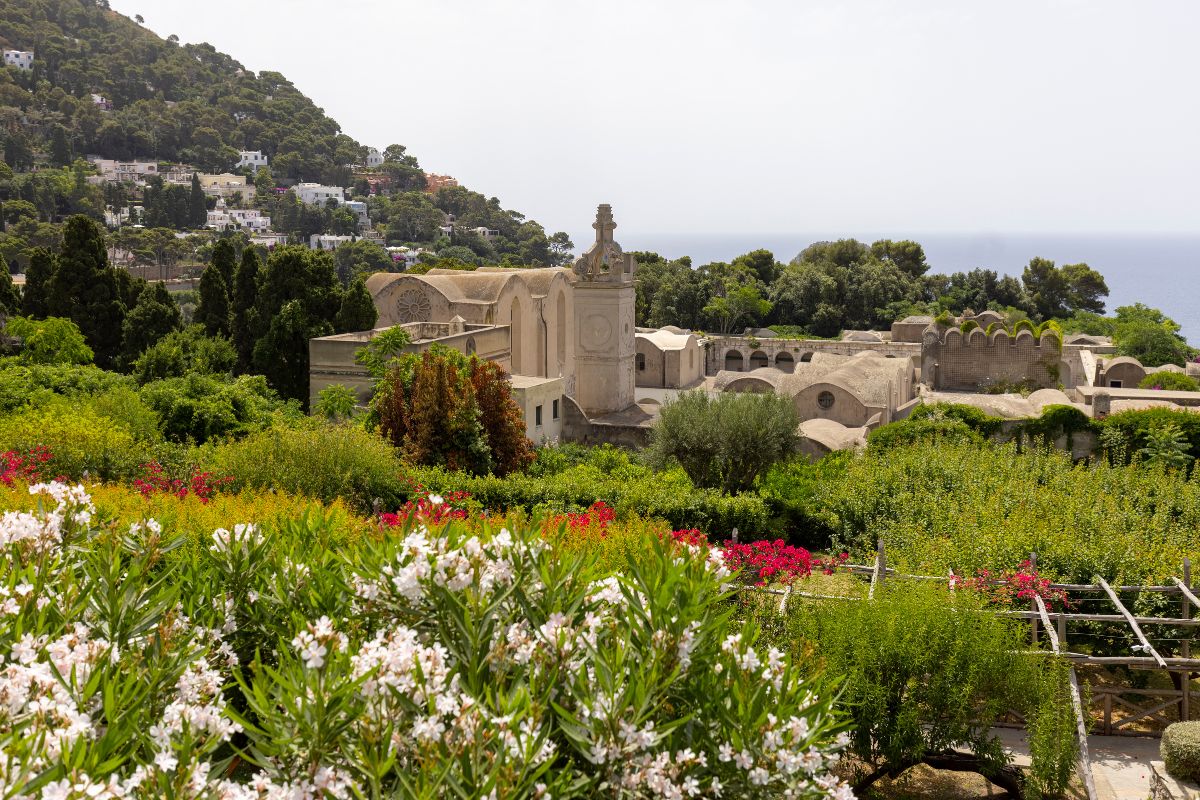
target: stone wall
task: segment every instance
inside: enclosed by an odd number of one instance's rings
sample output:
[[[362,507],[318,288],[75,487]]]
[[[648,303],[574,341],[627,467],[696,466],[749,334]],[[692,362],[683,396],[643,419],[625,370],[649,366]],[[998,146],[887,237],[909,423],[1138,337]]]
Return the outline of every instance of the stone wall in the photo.
[[[812,355],[819,352],[848,356],[865,351],[875,352],[887,357],[906,357],[914,359],[914,365],[919,365],[922,344],[909,342],[855,342],[824,340],[802,340],[781,338],[752,340],[748,337],[736,336],[711,337],[706,342],[706,374],[711,376],[722,370],[741,371],[750,371],[753,362],[760,363],[765,359],[763,366],[777,367],[786,372],[793,371],[795,363],[811,360]],[[740,358],[740,370],[734,367]],[[736,358],[729,357],[736,353]],[[731,366],[726,366],[727,360]]]
[[[649,427],[638,425],[625,425],[596,420],[590,420],[571,397],[563,396],[562,401],[563,405],[562,440],[591,446],[607,444],[634,449],[641,449],[649,445],[650,431]]]
[[[1052,388],[1058,386],[1063,376],[1062,348],[1056,335],[1048,330],[1039,341],[1028,331],[1022,330],[1013,338],[1003,331],[998,331],[989,336],[981,329],[973,329],[965,335],[957,329],[950,329],[942,333],[932,329],[926,332],[922,346],[921,381],[938,389],[976,391],[996,386],[1031,386],[1041,388]]]

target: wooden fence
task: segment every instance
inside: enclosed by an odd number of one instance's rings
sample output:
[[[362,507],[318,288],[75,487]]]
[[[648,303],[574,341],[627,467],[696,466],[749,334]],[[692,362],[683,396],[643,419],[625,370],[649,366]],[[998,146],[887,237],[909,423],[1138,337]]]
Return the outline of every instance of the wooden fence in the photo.
[[[1172,722],[1192,719],[1192,676],[1200,671],[1200,659],[1191,658],[1190,645],[1200,618],[1193,616],[1200,603],[1192,588],[1190,559],[1184,559],[1182,579],[1175,577],[1165,585],[1113,586],[1097,575],[1091,584],[1050,584],[1048,589],[1063,593],[1068,599],[1062,611],[1051,611],[1039,594],[1032,597],[1030,609],[996,612],[1030,620],[1032,653],[1054,653],[1070,661],[1069,684],[1080,750],[1078,772],[1090,800],[1096,799],[1086,735],[1090,726],[1099,734],[1151,736],[1161,735],[1161,728]],[[1068,647],[1071,623],[1119,623],[1136,643],[1130,648],[1143,655],[1102,656],[1073,652]],[[1098,682],[1088,682],[1090,702],[1086,708],[1077,670],[1077,666],[1112,667],[1164,671],[1170,676],[1175,689],[1143,689]],[[851,573],[870,579],[866,600],[874,600],[879,587],[889,580],[937,581],[954,587],[957,581],[953,571],[946,576],[904,575],[887,566],[886,552],[882,540],[878,544],[874,565],[845,565]],[[1119,596],[1131,592],[1179,595],[1179,617],[1135,616]],[[827,600],[862,600],[858,597],[799,592],[790,585],[781,590],[749,586],[756,591],[780,596],[778,612],[784,614],[791,597]],[[1154,644],[1164,639],[1147,633],[1173,627],[1178,633],[1179,656],[1164,656]],[[1077,605],[1082,600],[1107,601],[1117,613],[1088,613],[1068,611],[1073,597]],[[1044,637],[1049,649],[1039,649]],[[1036,554],[1030,558],[1036,568]]]

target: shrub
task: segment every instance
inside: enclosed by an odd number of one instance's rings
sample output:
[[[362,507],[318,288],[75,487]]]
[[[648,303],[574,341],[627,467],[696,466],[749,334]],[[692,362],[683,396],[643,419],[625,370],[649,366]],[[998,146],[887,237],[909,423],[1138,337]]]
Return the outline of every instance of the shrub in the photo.
[[[1200,456],[1200,414],[1189,411],[1164,408],[1153,408],[1142,410],[1125,411],[1113,414],[1099,423],[1101,431],[1114,432],[1114,439],[1118,433],[1124,443],[1124,455],[1126,460],[1130,459],[1141,449],[1146,447],[1149,437],[1147,432],[1171,425],[1179,430],[1187,444],[1187,453],[1194,457]],[[1110,447],[1110,454],[1115,454],[1117,447]]]
[[[848,451],[838,451],[827,455],[815,463],[799,458],[774,465],[760,481],[759,492],[771,514],[770,530],[781,532],[789,539],[811,548],[822,549],[828,546],[832,531],[828,528],[826,520],[812,513],[814,496],[820,483],[833,481],[842,473],[853,454]]]
[[[1196,392],[1200,391],[1200,384],[1193,378],[1185,374],[1167,371],[1148,373],[1139,384],[1139,388],[1177,391]]]
[[[68,365],[22,365],[14,359],[0,359],[0,412],[7,412],[26,405],[38,405],[55,395],[70,397],[94,395],[116,387],[133,385],[130,378],[89,365],[82,366]]]
[[[769,530],[767,508],[762,498],[751,494],[725,495],[715,490],[697,490],[680,468],[656,473],[646,467],[630,463],[622,456],[624,462],[607,473],[591,464],[584,464],[541,478],[515,473],[504,478],[492,476],[475,476],[438,469],[407,468],[406,473],[410,482],[443,495],[464,490],[484,508],[499,511],[523,510],[528,513],[542,510],[559,513],[584,510],[600,500],[614,508],[621,517],[634,516],[667,520],[673,529],[698,528],[716,538],[726,538],[735,527],[743,534],[764,534]]]
[[[1003,419],[989,415],[983,410],[971,405],[951,403],[940,403],[930,404],[922,402],[915,407],[908,418],[913,419],[943,419],[958,420],[985,437],[990,437],[1000,430]]]
[[[505,373],[495,364],[436,345],[420,354],[410,354],[390,360],[385,376],[378,383],[371,404],[371,422],[377,422],[380,432],[413,464],[461,469],[480,475],[494,472],[500,476],[527,467],[534,459],[533,446],[526,436],[522,411],[513,399]]]
[[[69,319],[57,317],[35,320],[25,317],[13,317],[7,321],[7,334],[22,338],[22,346],[17,358],[24,363],[44,365],[77,365],[90,364],[94,356],[78,326]]]
[[[1189,721],[1173,723],[1164,730],[1161,740],[1160,752],[1167,770],[1172,777],[1185,781],[1200,782],[1200,722]]]
[[[948,417],[925,416],[900,420],[873,430],[867,437],[869,449],[878,452],[882,452],[897,448],[922,444],[928,447],[941,446],[946,444],[980,442],[984,438],[963,421]]]
[[[170,378],[181,378],[193,373],[212,375],[231,373],[237,361],[237,351],[229,340],[218,336],[214,337],[206,336],[202,325],[191,325],[183,330],[171,332],[143,352],[136,360],[133,367],[133,373],[139,384]]]
[[[651,434],[651,442],[647,456],[651,463],[661,467],[677,461],[697,487],[719,489],[728,493],[748,490],[773,464],[794,454],[799,449],[798,418],[791,400],[773,394],[722,393],[712,398],[704,391],[685,392],[662,408]]]
[[[821,516],[835,532],[834,545],[863,558],[873,553],[877,539],[884,539],[890,563],[901,571],[923,574],[972,574],[976,569],[1009,570],[1036,553],[1041,574],[1064,582],[1087,583],[1096,575],[1127,583],[1149,582],[1177,574],[1184,558],[1200,549],[1200,482],[1149,464],[1074,463],[1069,454],[1054,450],[988,442],[941,442],[934,452],[927,445],[904,445],[881,451],[872,448],[850,460],[844,472],[820,483],[814,492],[813,514]]]
[[[278,426],[251,433],[240,441],[221,444],[204,452],[202,462],[206,469],[218,475],[232,477],[231,489],[238,490],[248,487],[262,490],[277,489],[329,502],[342,498],[360,510],[370,509],[377,498],[385,508],[395,508],[407,495],[407,489],[399,478],[399,464],[391,447],[378,436],[351,425],[333,425],[314,420],[289,426]]]
[[[773,604],[759,606],[761,623],[775,629],[772,639],[788,643],[796,655],[812,652],[830,673],[844,676],[842,699],[853,718],[850,749],[863,764],[855,776],[855,791],[860,793],[884,775],[895,778],[916,764],[937,762],[958,752],[959,768],[972,768],[1006,788],[1019,787],[1023,782],[990,726],[1010,710],[1019,711],[1049,727],[1051,720],[1039,711],[1041,707],[1072,713],[1062,684],[1044,678],[1046,663],[1024,653],[1023,629],[1013,621],[982,611],[978,599],[968,593],[949,594],[943,587],[892,582],[877,588],[874,602],[857,601],[793,602],[788,618],[780,622]],[[1075,758],[1075,737],[1068,736],[1049,749],[1039,740],[1040,757],[1069,763]],[[1050,796],[1064,790],[1071,776],[1043,768],[1041,777]],[[1043,702],[1048,685],[1051,698]]]
[[[282,406],[278,396],[270,389],[262,376],[243,376],[230,380],[193,372],[182,378],[169,378],[150,382],[143,386],[140,393],[144,401],[160,415],[162,433],[173,441],[203,443],[215,438],[240,435],[268,423],[270,414]]]
[[[138,473],[141,462],[145,459],[146,450],[127,429],[111,418],[100,415],[86,406],[56,405],[25,409],[0,418],[0,451],[30,451],[39,447],[47,447],[51,456],[42,469],[42,475],[50,477],[64,476],[72,480],[80,480],[86,475],[105,480],[129,479]]]
[[[318,401],[313,411],[315,415],[322,417],[330,421],[343,421],[352,418],[357,402],[357,396],[353,390],[342,384],[333,384],[320,391],[318,395]]]

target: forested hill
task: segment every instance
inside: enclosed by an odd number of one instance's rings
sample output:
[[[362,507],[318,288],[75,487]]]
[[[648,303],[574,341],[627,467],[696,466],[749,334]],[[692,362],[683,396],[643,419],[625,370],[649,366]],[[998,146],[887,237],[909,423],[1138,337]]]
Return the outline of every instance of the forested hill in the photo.
[[[176,36],[164,40],[129,18],[107,8],[107,0],[0,0],[0,44],[4,49],[33,50],[36,54],[32,72],[0,68],[0,121],[9,136],[24,135],[17,149],[46,150],[64,133],[73,156],[94,153],[121,159],[142,158],[185,162],[213,172],[232,168],[239,149],[260,150],[269,155],[274,176],[345,185],[348,175],[343,165],[364,160],[366,149],[341,131],[339,125],[277,72],[256,74],[208,44],[180,44]],[[94,92],[112,103],[112,111],[104,111],[90,98]]]

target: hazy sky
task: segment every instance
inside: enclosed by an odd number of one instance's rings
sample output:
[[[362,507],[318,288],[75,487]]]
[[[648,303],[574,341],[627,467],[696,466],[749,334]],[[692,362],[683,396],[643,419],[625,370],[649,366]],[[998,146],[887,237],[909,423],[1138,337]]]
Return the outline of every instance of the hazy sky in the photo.
[[[151,30],[190,42],[207,41],[252,69],[281,71],[363,144],[404,143],[428,171],[444,173],[582,241],[597,202],[610,202],[622,227],[642,231],[734,234],[806,231],[834,237],[844,232],[1200,232],[1200,3],[1190,0],[794,0],[741,2],[631,0],[111,0],[121,13],[142,14]]]

